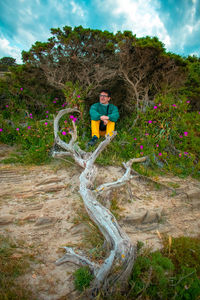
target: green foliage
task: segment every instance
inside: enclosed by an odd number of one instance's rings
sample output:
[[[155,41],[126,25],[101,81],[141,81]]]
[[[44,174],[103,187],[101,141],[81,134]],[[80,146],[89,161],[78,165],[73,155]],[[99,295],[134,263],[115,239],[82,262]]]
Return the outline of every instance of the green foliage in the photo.
[[[88,287],[90,286],[90,283],[94,277],[91,273],[90,269],[87,267],[82,267],[78,269],[74,272],[74,281],[75,287],[77,290],[82,292],[83,291]]]
[[[170,246],[166,238],[163,242],[164,243],[164,247],[162,253],[169,256],[176,268],[180,273],[182,267],[183,268],[195,268],[198,276],[200,276],[200,242],[199,238],[180,237],[178,238],[172,238],[172,242]]]
[[[18,245],[8,238],[0,234],[0,300],[23,300],[34,299],[33,295],[26,288],[19,284],[16,280],[19,276],[23,275],[29,267],[29,261],[30,257],[27,255],[18,253],[18,255],[16,255],[19,250],[19,245]]]
[[[169,244],[168,239],[164,239],[164,248],[160,251],[150,252],[150,249],[145,249],[140,242],[138,249],[138,256],[133,267],[132,273],[129,280],[129,287],[124,292],[116,291],[111,296],[102,298],[105,299],[124,299],[128,300],[137,299],[151,300],[158,299],[166,300],[170,299],[183,300],[197,300],[200,296],[200,286],[199,271],[200,263],[199,259],[200,253],[199,249],[200,245],[200,239],[185,237],[171,239],[173,244]],[[197,254],[192,257],[191,253],[195,253]]]

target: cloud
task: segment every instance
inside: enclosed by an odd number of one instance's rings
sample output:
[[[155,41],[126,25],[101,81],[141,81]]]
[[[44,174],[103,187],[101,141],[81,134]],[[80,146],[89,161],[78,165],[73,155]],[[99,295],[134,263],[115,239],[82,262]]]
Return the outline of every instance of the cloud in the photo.
[[[114,32],[119,31],[130,30],[139,37],[147,36],[157,36],[168,48],[171,44],[171,39],[156,9],[159,8],[159,2],[155,0],[154,1],[146,0],[140,0],[136,1],[128,0],[96,0],[98,8],[102,13],[107,14],[107,18],[114,20],[111,25]]]
[[[0,53],[1,57],[12,57],[16,59],[16,62],[21,63],[21,50],[15,46],[11,46],[9,41],[5,38],[3,37],[1,38],[0,39]]]

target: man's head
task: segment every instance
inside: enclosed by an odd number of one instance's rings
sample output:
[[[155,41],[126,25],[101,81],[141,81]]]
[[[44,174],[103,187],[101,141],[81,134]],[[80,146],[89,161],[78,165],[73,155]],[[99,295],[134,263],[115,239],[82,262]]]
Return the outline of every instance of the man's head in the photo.
[[[99,99],[101,104],[108,104],[110,100],[111,96],[111,94],[109,90],[103,89],[105,90],[101,90],[99,95]]]

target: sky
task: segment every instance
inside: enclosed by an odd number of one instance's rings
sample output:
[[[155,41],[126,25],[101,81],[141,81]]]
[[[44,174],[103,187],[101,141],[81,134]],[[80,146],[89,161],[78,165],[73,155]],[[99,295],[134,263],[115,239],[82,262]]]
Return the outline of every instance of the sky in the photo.
[[[69,25],[73,28],[81,25],[86,28],[105,30],[115,33],[118,31],[131,30],[137,37],[156,36],[164,43],[166,50],[183,56],[194,55],[200,57],[200,0],[0,0],[0,58],[7,56],[15,58],[17,63],[22,63],[21,58],[21,51],[28,51],[36,41],[46,42],[51,36],[50,28],[62,28]]]

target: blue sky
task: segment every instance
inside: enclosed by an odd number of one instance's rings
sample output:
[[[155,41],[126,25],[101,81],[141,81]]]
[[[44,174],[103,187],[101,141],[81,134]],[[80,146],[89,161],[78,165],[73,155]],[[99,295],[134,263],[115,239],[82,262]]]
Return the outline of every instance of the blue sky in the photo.
[[[106,30],[114,33],[118,31],[131,30],[137,37],[148,36],[156,36],[164,43],[167,50],[184,56],[191,55],[196,55],[200,57],[200,0],[75,0],[0,0],[0,58],[7,56],[11,56],[21,63],[21,50],[29,50],[36,41],[40,41],[45,42],[51,35],[50,28],[61,28],[67,25],[72,27],[81,25],[86,28]]]

